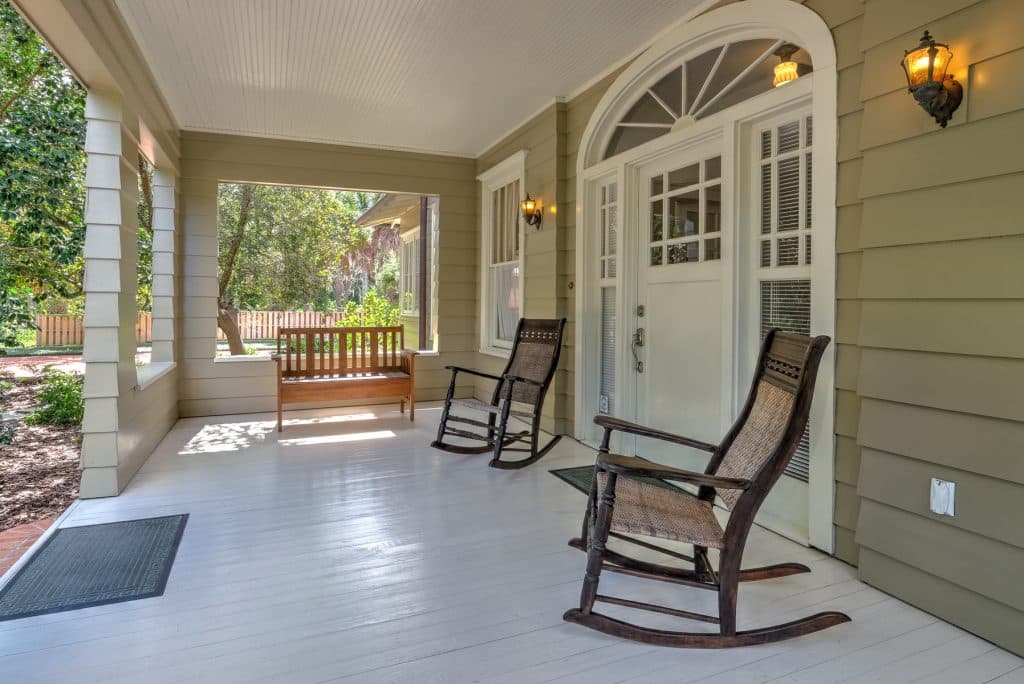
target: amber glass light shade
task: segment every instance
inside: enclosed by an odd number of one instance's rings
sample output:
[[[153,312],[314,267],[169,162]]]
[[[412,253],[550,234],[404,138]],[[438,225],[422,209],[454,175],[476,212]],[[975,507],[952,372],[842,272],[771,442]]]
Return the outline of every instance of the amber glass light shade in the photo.
[[[942,83],[945,79],[947,70],[952,58],[952,53],[947,45],[935,42],[926,31],[917,49],[906,52],[903,62],[903,66],[908,80],[908,87],[912,89],[927,83]]]
[[[785,61],[775,66],[774,71],[773,86],[778,87],[799,79],[799,66],[797,62],[791,61]]]
[[[539,227],[543,213],[540,201],[532,198],[528,193],[525,199],[521,200],[520,206],[521,214],[528,225]]]

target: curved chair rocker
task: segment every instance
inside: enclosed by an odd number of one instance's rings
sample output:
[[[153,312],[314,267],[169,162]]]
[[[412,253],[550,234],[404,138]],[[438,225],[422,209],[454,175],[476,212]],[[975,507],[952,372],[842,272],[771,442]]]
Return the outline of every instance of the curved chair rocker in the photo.
[[[452,373],[436,439],[430,446],[454,453],[477,454],[492,451],[491,468],[518,469],[537,461],[555,446],[562,437],[557,435],[543,447],[539,448],[539,426],[544,399],[558,363],[566,318],[558,319],[519,319],[509,362],[500,376],[455,366],[446,366]],[[489,404],[472,398],[453,399],[458,373],[464,373],[493,380],[497,383]],[[483,412],[488,415],[487,422],[450,413],[454,405]],[[455,436],[483,442],[482,446],[463,446],[443,442],[446,435]],[[512,433],[507,432],[510,415],[530,424],[530,429]],[[501,460],[502,451],[529,452],[529,457],[514,461]],[[483,433],[448,426],[451,421],[483,429]],[[509,447],[517,442],[529,442],[529,448]]]
[[[795,452],[808,420],[817,368],[830,338],[795,335],[772,329],[764,340],[752,386],[737,421],[718,446],[600,415],[594,421],[605,429],[583,527],[583,537],[569,541],[570,546],[586,551],[588,556],[579,609],[568,610],[562,618],[609,634],[649,644],[689,648],[719,648],[768,643],[804,635],[849,621],[849,617],[839,612],[825,612],[783,624],[746,631],[736,631],[737,583],[775,578],[811,571],[804,564],[788,563],[749,569],[740,569],[744,546],[757,510]],[[718,616],[709,615],[597,594],[601,570],[712,590],[718,592]],[[704,473],[697,473],[607,452],[612,431],[620,431],[707,451],[712,455]],[[592,611],[597,601],[719,625],[718,632],[676,632],[638,626]],[[685,561],[691,567],[681,568],[639,560],[606,548],[609,536]],[[698,486],[698,495],[654,486],[629,476],[644,475]],[[692,557],[625,534],[665,539],[693,544]],[[712,510],[716,494],[731,512],[724,531]],[[708,549],[719,550],[717,569],[709,558]]]

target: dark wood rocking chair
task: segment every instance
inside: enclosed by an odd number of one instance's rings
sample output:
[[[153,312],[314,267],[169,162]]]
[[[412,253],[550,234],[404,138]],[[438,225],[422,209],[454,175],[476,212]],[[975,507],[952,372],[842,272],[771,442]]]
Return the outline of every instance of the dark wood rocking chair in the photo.
[[[718,446],[600,415],[594,421],[605,429],[581,537],[568,543],[588,553],[579,609],[566,611],[563,619],[609,634],[649,644],[693,648],[719,648],[768,643],[808,634],[849,621],[849,617],[839,612],[823,612],[792,622],[737,632],[736,611],[738,583],[776,578],[811,571],[805,564],[789,563],[746,569],[740,567],[745,543],[757,510],[786,467],[798,445],[808,420],[818,364],[830,338],[795,335],[772,329],[764,340],[752,386],[738,419]],[[711,615],[597,594],[601,570],[717,591],[718,616]],[[611,432],[620,431],[707,451],[712,455],[704,473],[691,472],[638,458],[608,453]],[[635,608],[718,625],[718,633],[669,631],[638,626],[593,611],[595,601]],[[683,568],[640,560],[607,548],[609,537],[657,551],[686,564]],[[697,495],[655,486],[629,476],[648,476],[698,486]],[[626,534],[665,539],[693,545],[692,557]],[[724,531],[712,509],[716,494],[731,512]],[[719,550],[717,565],[710,560],[708,549]]]
[[[540,459],[556,445],[562,436],[557,435],[540,449],[539,444],[539,427],[544,399],[558,363],[566,319],[519,319],[509,362],[500,376],[455,366],[446,366],[452,373],[436,439],[430,446],[454,453],[469,454],[493,452],[490,467],[506,469],[521,468]],[[471,398],[453,399],[458,373],[464,373],[497,381],[490,403]],[[451,414],[453,405],[487,413],[487,421]],[[443,442],[446,435],[484,442],[479,446],[465,446]],[[530,424],[530,429],[512,433],[507,430],[510,416]],[[500,459],[503,451],[529,452],[529,457],[512,461]],[[449,426],[449,422],[464,424],[484,430],[480,432]],[[517,442],[529,443],[528,448],[509,446]]]

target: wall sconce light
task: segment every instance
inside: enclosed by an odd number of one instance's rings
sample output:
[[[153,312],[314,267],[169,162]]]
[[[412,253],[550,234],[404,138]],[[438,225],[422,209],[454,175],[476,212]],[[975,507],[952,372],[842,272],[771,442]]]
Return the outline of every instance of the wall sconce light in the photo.
[[[946,72],[953,56],[947,44],[937,43],[926,30],[918,46],[914,49],[905,51],[901,64],[907,78],[909,91],[921,107],[931,115],[940,126],[945,128],[954,111],[961,105],[963,94],[962,85]]]
[[[533,199],[528,192],[526,198],[521,201],[520,206],[522,215],[528,226],[535,226],[539,231],[542,220],[543,212],[541,203],[539,199]]]
[[[780,87],[797,79],[810,71],[810,66],[793,61],[792,56],[801,49],[797,45],[787,43],[781,46],[774,54],[780,58],[780,63],[774,67],[774,77],[772,82],[774,87]]]

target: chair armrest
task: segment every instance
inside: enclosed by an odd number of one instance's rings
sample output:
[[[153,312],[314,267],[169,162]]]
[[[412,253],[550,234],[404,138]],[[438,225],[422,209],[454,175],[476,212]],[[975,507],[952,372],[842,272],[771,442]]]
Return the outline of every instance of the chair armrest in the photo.
[[[666,432],[609,416],[599,415],[594,418],[595,423],[607,430],[614,430],[674,443],[714,453],[718,448],[718,446],[687,437]]]
[[[540,387],[543,383],[532,379],[510,374],[504,375],[504,379],[513,382],[521,382],[529,384]]]
[[[655,463],[634,457],[603,453],[599,453],[597,460],[598,467],[604,470],[626,475],[642,475],[666,480],[679,481],[701,486],[706,486],[718,489],[747,489],[751,484],[750,480],[735,478],[727,478],[704,474]]]
[[[414,350],[409,348],[405,348],[400,351],[402,355],[413,356],[417,356],[421,353],[417,350]]]
[[[446,365],[445,369],[453,371],[454,374],[460,372],[495,380],[501,380],[501,377],[483,372],[452,365]]]
[[[283,357],[284,356],[280,353],[274,353],[270,355],[270,359],[274,360],[276,362],[280,363]]]

